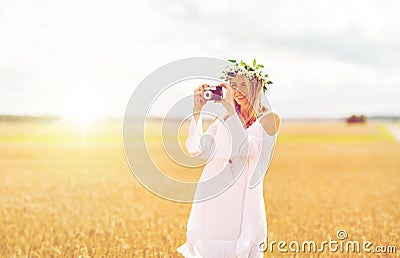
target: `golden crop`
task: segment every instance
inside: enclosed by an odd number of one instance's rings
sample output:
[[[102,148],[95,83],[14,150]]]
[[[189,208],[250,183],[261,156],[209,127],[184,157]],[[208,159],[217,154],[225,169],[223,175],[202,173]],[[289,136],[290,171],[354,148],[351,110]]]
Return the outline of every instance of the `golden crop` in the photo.
[[[64,123],[0,122],[0,257],[49,257],[53,256],[80,257],[179,257],[175,249],[185,241],[186,225],[191,205],[165,200],[148,191],[135,179],[126,161],[122,144],[122,125],[119,120],[94,124],[83,131],[78,126]],[[266,203],[269,241],[297,241],[312,240],[319,242],[336,237],[336,231],[340,229],[346,230],[349,240],[368,240],[377,245],[397,245],[398,253],[400,249],[400,144],[394,141],[385,129],[384,125],[377,123],[349,126],[341,122],[283,122],[276,146],[275,155],[264,181],[264,195]],[[149,126],[149,150],[155,161],[166,174],[181,180],[197,180],[202,169],[189,172],[167,159],[157,134],[158,124]],[[186,125],[180,135],[180,142],[184,140]],[[280,253],[267,253],[266,257],[284,255]],[[297,257],[308,257],[312,254],[300,253]],[[324,251],[323,257],[337,255]],[[137,159],[146,154],[138,152]]]

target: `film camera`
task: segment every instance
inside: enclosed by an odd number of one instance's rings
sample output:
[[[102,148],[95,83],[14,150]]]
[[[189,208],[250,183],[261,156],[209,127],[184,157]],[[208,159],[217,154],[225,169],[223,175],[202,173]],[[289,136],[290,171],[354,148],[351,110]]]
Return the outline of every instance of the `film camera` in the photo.
[[[223,87],[219,85],[220,86],[210,86],[208,85],[204,87],[204,93],[203,95],[205,100],[208,101],[214,100],[219,100],[223,99]]]

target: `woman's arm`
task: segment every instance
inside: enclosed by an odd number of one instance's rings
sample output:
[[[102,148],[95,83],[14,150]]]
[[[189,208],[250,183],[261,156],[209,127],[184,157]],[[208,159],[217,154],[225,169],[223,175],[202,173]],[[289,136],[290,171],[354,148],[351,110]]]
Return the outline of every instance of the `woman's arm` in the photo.
[[[207,102],[204,97],[204,86],[208,85],[206,84],[202,84],[202,85],[198,87],[194,90],[194,95],[193,93],[194,98],[193,115],[194,118],[196,123],[197,123],[202,109],[206,103]]]
[[[206,102],[203,96],[205,83],[194,90],[194,98],[193,115],[190,122],[188,134],[188,137],[186,141],[186,146],[189,153],[193,156],[201,158],[209,158],[215,150],[215,143],[214,138],[216,130],[215,119],[204,134],[203,132],[202,117],[201,111]]]
[[[280,124],[281,120],[279,115],[277,113],[270,111],[262,115],[260,122],[264,129],[267,133],[270,136],[274,136],[278,131],[279,133]]]
[[[199,112],[197,123],[194,115],[191,119],[188,132],[188,137],[186,140],[186,147],[189,153],[193,156],[201,158],[209,159],[214,152],[216,147],[214,139],[216,131],[216,124],[213,122],[203,134],[202,118],[202,114]]]

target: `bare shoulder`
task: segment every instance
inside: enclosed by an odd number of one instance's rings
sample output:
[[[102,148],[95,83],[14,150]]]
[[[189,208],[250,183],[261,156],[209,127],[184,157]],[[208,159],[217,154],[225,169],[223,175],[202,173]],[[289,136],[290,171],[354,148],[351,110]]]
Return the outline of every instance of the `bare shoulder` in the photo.
[[[280,117],[277,113],[273,112],[267,112],[261,116],[260,122],[267,134],[272,136],[276,134],[280,127],[280,123],[281,121]]]

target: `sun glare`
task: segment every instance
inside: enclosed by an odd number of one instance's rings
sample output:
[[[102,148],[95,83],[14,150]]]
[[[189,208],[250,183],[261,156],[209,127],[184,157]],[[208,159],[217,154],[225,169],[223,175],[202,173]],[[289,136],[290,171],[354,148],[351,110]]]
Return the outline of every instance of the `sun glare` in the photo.
[[[103,118],[103,115],[101,115],[99,105],[97,105],[92,101],[88,101],[88,99],[79,100],[75,99],[66,105],[64,105],[63,115],[64,119],[75,123],[80,126],[82,132],[86,132],[87,129],[92,122],[99,119]]]

